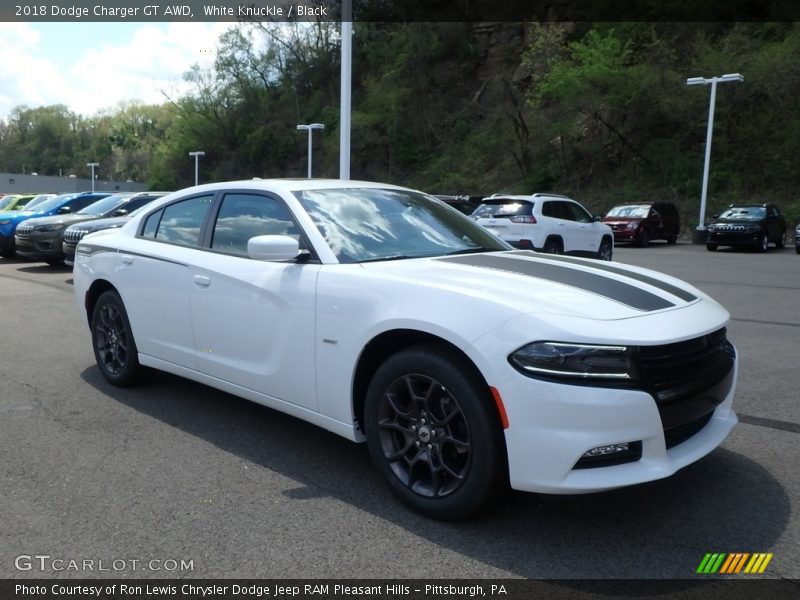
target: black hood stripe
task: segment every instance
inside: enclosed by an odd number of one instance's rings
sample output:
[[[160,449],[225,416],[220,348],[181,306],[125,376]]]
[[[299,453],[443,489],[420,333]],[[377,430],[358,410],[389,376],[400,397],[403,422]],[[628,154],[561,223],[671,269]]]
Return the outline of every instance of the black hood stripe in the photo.
[[[673,285],[648,276],[617,267],[603,261],[588,259],[569,258],[564,256],[548,255],[546,260],[560,261],[573,264],[581,264],[596,269],[624,276],[647,284],[667,292],[687,302],[693,302],[698,298],[688,291]],[[536,257],[537,253],[530,251],[518,251],[512,253],[518,255]]]
[[[599,295],[641,311],[654,311],[676,306],[663,298],[647,291],[609,277],[564,266],[551,264],[540,260],[527,260],[507,255],[487,254],[475,254],[439,259],[444,262],[494,269],[538,278],[577,288]]]

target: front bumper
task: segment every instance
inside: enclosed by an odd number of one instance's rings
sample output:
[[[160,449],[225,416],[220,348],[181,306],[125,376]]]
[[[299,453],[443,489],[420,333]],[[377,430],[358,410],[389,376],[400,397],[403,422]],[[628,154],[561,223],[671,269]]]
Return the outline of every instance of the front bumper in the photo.
[[[567,494],[598,492],[664,478],[705,456],[721,444],[738,421],[732,407],[735,385],[731,386],[723,401],[713,412],[709,421],[699,432],[668,449],[661,418],[653,397],[643,391],[582,387],[540,382],[533,386],[518,374],[516,379],[509,378],[500,389],[510,424],[505,433],[509,464],[510,484],[515,489],[533,492]],[[583,454],[594,448],[627,442],[641,442],[641,458],[635,462],[591,468],[575,468]]]
[[[16,251],[17,255],[27,259],[46,261],[60,261],[64,259],[64,255],[60,238],[56,237],[34,236],[21,236],[17,235],[15,239]]]
[[[754,246],[759,244],[762,234],[760,231],[743,233],[723,233],[707,231],[707,243],[728,246]]]
[[[620,230],[613,230],[613,234],[615,243],[620,242],[638,242],[640,239],[639,235],[641,230],[635,229],[622,229]]]
[[[5,251],[11,249],[14,245],[14,235],[5,235],[0,232],[0,252]]]

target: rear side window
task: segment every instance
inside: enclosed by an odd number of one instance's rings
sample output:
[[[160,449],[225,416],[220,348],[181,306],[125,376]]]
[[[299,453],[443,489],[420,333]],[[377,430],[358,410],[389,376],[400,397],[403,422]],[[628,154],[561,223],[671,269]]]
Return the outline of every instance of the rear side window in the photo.
[[[213,195],[206,196],[199,196],[176,202],[165,207],[155,230],[155,239],[176,244],[188,246],[198,246],[201,230],[214,199]],[[152,229],[151,220],[158,212],[148,218],[143,235],[147,236],[147,232]]]
[[[214,227],[211,245],[212,249],[247,257],[247,243],[250,238],[262,235],[286,235],[299,239],[299,229],[287,207],[276,198],[244,193],[232,193],[224,196]]]
[[[508,200],[486,201],[481,203],[472,214],[473,217],[480,217],[509,218],[513,216],[531,215],[533,206],[530,202],[506,199]]]
[[[593,218],[583,207],[576,203],[570,202],[561,202],[562,206],[562,209],[567,216],[565,217],[569,220],[585,223],[592,222]]]
[[[548,201],[543,203],[542,212],[543,216],[553,218],[565,220],[574,220],[571,212],[565,202],[557,201]]]

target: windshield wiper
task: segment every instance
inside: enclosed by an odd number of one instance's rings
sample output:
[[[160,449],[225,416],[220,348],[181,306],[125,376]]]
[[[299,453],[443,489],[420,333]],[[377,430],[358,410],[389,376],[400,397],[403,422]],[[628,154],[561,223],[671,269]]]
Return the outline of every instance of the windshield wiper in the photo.
[[[496,251],[492,249],[481,246],[466,248],[458,250],[453,251],[446,253],[446,256],[450,256],[462,254],[478,253]]]
[[[393,255],[391,256],[374,258],[357,261],[359,265],[360,264],[372,262],[402,260],[406,259],[419,258],[425,257],[427,255],[418,255],[414,256],[410,255]]]

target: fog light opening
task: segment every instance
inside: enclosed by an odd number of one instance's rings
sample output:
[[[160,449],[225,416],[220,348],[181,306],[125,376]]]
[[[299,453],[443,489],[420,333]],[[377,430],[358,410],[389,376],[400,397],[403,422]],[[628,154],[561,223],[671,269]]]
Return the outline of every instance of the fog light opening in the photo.
[[[642,447],[641,441],[631,441],[604,445],[593,448],[583,454],[574,467],[574,469],[593,468],[617,465],[638,461],[641,457]]]

